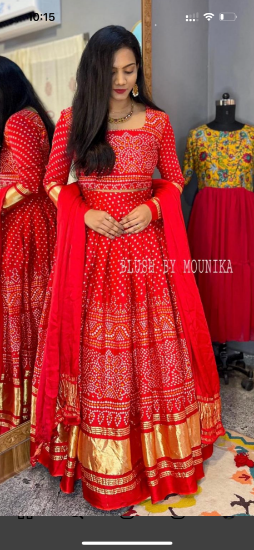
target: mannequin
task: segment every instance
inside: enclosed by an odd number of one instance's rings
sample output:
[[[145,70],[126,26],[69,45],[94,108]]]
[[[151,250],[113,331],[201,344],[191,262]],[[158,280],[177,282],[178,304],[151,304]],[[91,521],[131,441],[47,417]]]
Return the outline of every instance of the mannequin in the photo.
[[[244,124],[235,120],[236,105],[234,100],[230,99],[230,95],[228,93],[224,93],[221,100],[216,101],[216,118],[206,125],[211,129],[218,131],[233,131],[243,129]],[[246,368],[243,360],[243,356],[242,351],[233,355],[228,356],[227,343],[225,342],[219,344],[219,354],[216,358],[217,365],[223,371],[225,382],[228,383],[227,370],[227,365],[231,365],[232,369],[233,367],[232,362],[237,360],[236,369],[243,373],[242,368]]]
[[[247,390],[253,389],[252,371],[245,369],[242,352],[228,357],[227,341],[245,341],[254,340],[254,312],[252,306],[254,299],[254,239],[252,227],[254,212],[253,180],[254,174],[254,127],[240,122],[235,119],[236,103],[227,92],[220,99],[216,101],[216,115],[214,120],[191,130],[188,137],[184,160],[183,172],[186,186],[195,172],[198,178],[198,192],[194,200],[188,227],[189,244],[193,260],[209,260],[213,265],[218,260],[230,261],[232,269],[230,273],[219,273],[213,269],[209,272],[200,270],[195,273],[208,324],[212,341],[219,344],[219,355],[215,360],[224,377],[225,383],[228,383],[228,368],[233,368],[248,376],[247,380],[242,380],[242,386]]]
[[[211,122],[206,125],[211,129],[219,131],[233,131],[242,129],[245,125],[235,120],[235,115],[236,105],[234,100],[230,99],[230,95],[228,93],[224,93],[221,100],[216,101],[216,118]]]

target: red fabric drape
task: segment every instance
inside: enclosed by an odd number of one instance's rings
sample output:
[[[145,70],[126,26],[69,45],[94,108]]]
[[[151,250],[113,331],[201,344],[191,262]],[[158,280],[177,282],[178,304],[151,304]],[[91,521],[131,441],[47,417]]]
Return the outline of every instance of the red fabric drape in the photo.
[[[1,277],[0,280],[0,377],[3,373],[3,311],[2,296],[1,281]],[[2,216],[3,203],[5,198],[6,193],[11,186],[12,188],[12,184],[10,184],[0,189],[0,212]],[[0,229],[0,259],[2,256],[2,237],[1,226]]]
[[[80,412],[78,395],[73,396],[73,388],[77,388],[82,300],[83,268],[85,259],[85,227],[84,216],[86,209],[79,187],[75,183],[63,186],[58,199],[57,234],[57,251],[51,305],[45,350],[36,407],[37,430],[36,437],[40,443],[50,441],[52,431],[56,423],[55,417],[56,405],[60,375],[64,375],[67,382],[66,386],[67,390],[66,401],[61,405],[62,416],[56,422],[63,421],[65,426],[76,425],[80,424]]]
[[[161,179],[154,179],[153,184],[154,194],[160,198],[161,205],[168,251],[171,259],[176,260],[175,265],[174,283],[178,301],[178,306],[192,364],[196,385],[197,394],[207,398],[211,398],[220,391],[220,384],[209,331],[205,316],[203,307],[194,274],[187,268],[189,260],[191,262],[191,255],[182,211],[179,190],[173,185],[169,185],[169,182]],[[184,263],[184,259],[186,264],[186,269]]]
[[[47,336],[36,406],[36,443],[49,443],[54,429],[61,420],[66,427],[80,424],[80,413],[77,383],[80,339],[83,271],[85,259],[85,248],[86,236],[84,218],[84,202],[78,185],[74,183],[62,188],[58,201],[58,222],[57,255],[52,292],[52,298]],[[177,298],[183,329],[189,350],[201,414],[209,417],[205,423],[209,427],[202,431],[202,442],[206,445],[214,442],[218,436],[224,433],[220,418],[219,380],[210,337],[194,275],[191,271],[184,274],[184,260],[191,260],[190,252],[181,207],[180,194],[178,189],[168,181],[157,179],[153,181],[154,194],[160,198],[169,257],[175,260],[175,272],[172,279]],[[60,376],[65,378],[65,400],[59,405],[57,401]],[[217,406],[217,415],[213,414]],[[212,419],[216,416],[217,420]]]

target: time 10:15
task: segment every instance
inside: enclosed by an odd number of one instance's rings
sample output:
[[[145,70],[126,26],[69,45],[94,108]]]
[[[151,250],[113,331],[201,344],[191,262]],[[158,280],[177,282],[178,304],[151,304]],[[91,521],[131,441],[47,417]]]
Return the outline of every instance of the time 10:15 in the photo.
[[[42,14],[38,13],[33,12],[35,13],[30,14],[30,21],[37,21],[42,20],[45,16],[45,20],[55,21],[55,14],[53,13],[46,13]]]

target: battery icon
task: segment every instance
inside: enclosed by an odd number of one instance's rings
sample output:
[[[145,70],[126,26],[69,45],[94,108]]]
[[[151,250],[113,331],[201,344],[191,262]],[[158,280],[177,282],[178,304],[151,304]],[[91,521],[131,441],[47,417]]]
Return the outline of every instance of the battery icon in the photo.
[[[233,12],[224,12],[219,14],[219,19],[222,21],[235,21],[237,17],[237,15]]]

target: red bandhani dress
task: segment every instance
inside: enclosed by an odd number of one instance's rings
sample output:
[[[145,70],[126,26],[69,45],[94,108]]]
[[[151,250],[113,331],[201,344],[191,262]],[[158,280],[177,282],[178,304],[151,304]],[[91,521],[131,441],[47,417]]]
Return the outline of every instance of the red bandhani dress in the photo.
[[[5,126],[3,143],[0,153],[0,198],[1,220],[0,243],[1,247],[0,340],[0,435],[30,419],[32,378],[38,340],[38,329],[50,272],[52,267],[56,235],[56,208],[48,197],[42,184],[49,156],[50,148],[46,129],[38,113],[24,109],[10,116]],[[24,195],[23,199],[7,208],[2,208],[6,193],[11,187],[16,194]]]
[[[152,194],[152,176],[156,165],[165,180],[157,180],[172,188],[172,224],[178,218],[173,216],[174,200],[180,210],[180,195],[184,182],[176,154],[174,134],[168,115],[147,107],[145,125],[140,129],[107,131],[107,137],[116,154],[116,161],[112,174],[102,177],[81,175],[77,184],[66,186],[71,160],[65,153],[72,112],[70,108],[63,111],[56,126],[52,150],[44,183],[48,190],[53,182],[63,185],[58,201],[58,225],[57,258],[51,274],[40,326],[38,349],[33,378],[31,428],[31,463],[38,461],[47,467],[53,476],[62,476],[61,489],[67,493],[73,492],[75,480],[81,478],[84,498],[97,508],[108,510],[135,504],[149,497],[156,503],[170,493],[188,494],[197,492],[197,481],[204,476],[202,461],[212,455],[212,443],[224,433],[220,413],[219,382],[203,310],[191,312],[193,318],[200,315],[204,340],[204,359],[199,377],[205,387],[212,386],[211,397],[200,399],[184,332],[180,312],[169,264],[170,260],[162,219],[153,219],[143,231],[137,234],[125,234],[112,240],[94,231],[84,224],[84,213],[90,208],[107,211],[118,221],[135,207],[149,200]],[[171,241],[177,240],[183,230],[175,225]],[[197,287],[192,285],[189,290],[192,296],[199,297]],[[162,215],[171,205],[162,201]],[[58,346],[61,340],[62,352],[59,362]],[[75,346],[77,358],[69,351]],[[76,318],[81,316],[80,331]],[[73,307],[73,318],[69,313]]]

